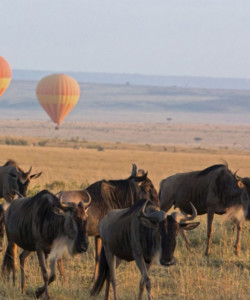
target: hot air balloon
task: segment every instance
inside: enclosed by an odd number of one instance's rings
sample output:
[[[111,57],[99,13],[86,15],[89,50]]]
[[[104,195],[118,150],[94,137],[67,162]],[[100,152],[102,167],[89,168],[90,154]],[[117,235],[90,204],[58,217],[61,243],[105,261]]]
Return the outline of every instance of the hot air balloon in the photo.
[[[76,80],[69,76],[62,74],[53,74],[43,78],[39,81],[37,85],[36,92],[37,97],[40,104],[50,117],[53,122],[59,126],[63,120],[74,107],[78,101],[80,93],[80,89],[79,85]],[[60,127],[56,127],[57,130]]]
[[[10,83],[11,79],[12,73],[9,63],[1,56],[0,57],[0,97],[3,94],[8,87]]]

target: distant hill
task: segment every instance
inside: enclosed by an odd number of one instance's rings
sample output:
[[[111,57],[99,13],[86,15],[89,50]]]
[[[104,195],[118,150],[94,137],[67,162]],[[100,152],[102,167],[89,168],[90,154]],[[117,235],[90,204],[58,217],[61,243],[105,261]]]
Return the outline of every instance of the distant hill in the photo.
[[[79,101],[66,120],[120,121],[129,122],[133,121],[158,122],[166,122],[166,120],[178,120],[182,122],[194,122],[198,121],[209,122],[216,120],[223,123],[223,121],[230,122],[250,122],[249,114],[250,112],[250,90],[194,88],[187,88],[174,86],[170,87],[166,87],[128,84],[112,84],[88,83],[79,81],[80,85],[81,93]],[[38,78],[34,80],[13,79],[8,89],[2,96],[0,100],[0,112],[3,119],[15,119],[19,118],[32,119],[43,119],[48,118],[46,114],[37,101],[35,92]]]
[[[171,87],[194,88],[219,89],[227,89],[250,90],[250,79],[238,78],[222,78],[202,77],[180,76],[162,76],[152,75],[130,74],[106,73],[73,72],[65,72],[67,71],[63,72],[73,77],[78,81],[84,83],[116,84],[139,85],[154,86]],[[17,70],[13,70],[13,79],[20,80],[39,80],[43,77],[49,74],[58,72],[51,71]]]

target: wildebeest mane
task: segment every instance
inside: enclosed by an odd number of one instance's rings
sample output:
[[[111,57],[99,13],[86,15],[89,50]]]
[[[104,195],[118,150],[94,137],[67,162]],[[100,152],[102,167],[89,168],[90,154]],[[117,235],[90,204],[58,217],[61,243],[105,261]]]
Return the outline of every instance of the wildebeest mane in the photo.
[[[228,169],[228,166],[225,164],[217,164],[212,166],[211,166],[201,171],[197,174],[197,177],[209,175],[208,174],[211,172],[220,168],[224,168],[223,167],[227,169]]]
[[[11,159],[10,159],[2,166],[14,165],[12,166],[18,167],[17,163],[13,160]]]
[[[124,208],[133,205],[135,198],[135,190],[134,185],[131,181],[127,180],[111,180],[109,181],[103,180],[90,185],[87,189],[91,196],[92,202],[105,212],[106,210]],[[101,194],[97,192],[101,190]]]
[[[10,165],[17,168],[18,168],[19,171],[23,173],[25,172],[20,168],[16,162],[17,161],[15,161],[11,159],[10,159],[2,166],[5,167]]]
[[[142,207],[143,207],[143,206],[147,200],[145,199],[141,199],[136,202],[135,203],[132,207],[128,208],[121,217],[122,218],[123,218],[132,214],[137,211]],[[147,207],[148,206],[150,206],[148,205],[155,207],[155,203],[151,202],[153,201],[148,201]]]
[[[63,222],[63,217],[56,215],[53,209],[55,205],[57,205],[58,198],[46,190],[43,190],[34,196],[26,198],[22,206],[23,212],[29,211],[33,216],[33,214],[37,216],[33,223],[31,223],[31,226],[34,226],[47,241],[53,240],[55,234],[57,235],[58,231],[61,227],[59,223]],[[25,218],[25,223],[29,222],[28,218]],[[32,218],[30,218],[30,222],[32,222]],[[50,197],[48,199],[48,192]],[[15,201],[21,201],[20,199]]]

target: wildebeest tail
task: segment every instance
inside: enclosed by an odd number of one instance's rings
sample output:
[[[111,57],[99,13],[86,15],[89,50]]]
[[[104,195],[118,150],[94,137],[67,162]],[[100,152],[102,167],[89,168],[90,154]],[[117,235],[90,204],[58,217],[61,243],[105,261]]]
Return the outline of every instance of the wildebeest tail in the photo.
[[[7,271],[8,275],[10,272],[15,270],[16,257],[17,253],[17,245],[15,244],[8,244],[4,258],[2,266],[2,274],[6,273]]]
[[[105,281],[109,276],[109,267],[106,258],[106,257],[103,245],[102,247],[100,257],[100,261],[98,273],[98,276],[90,292],[91,296],[95,296],[99,294],[103,286]]]

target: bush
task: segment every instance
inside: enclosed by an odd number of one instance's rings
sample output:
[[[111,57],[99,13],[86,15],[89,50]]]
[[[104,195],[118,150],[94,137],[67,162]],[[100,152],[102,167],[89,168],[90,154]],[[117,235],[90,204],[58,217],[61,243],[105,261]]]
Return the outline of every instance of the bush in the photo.
[[[44,141],[40,141],[39,140],[38,145],[42,147],[46,145],[48,142],[47,140],[42,140]]]
[[[8,145],[24,145],[24,146],[28,145],[28,142],[26,140],[22,139],[18,139],[6,138],[5,140],[5,144]]]
[[[200,137],[196,137],[193,139],[197,142],[202,140],[202,138]]]
[[[57,180],[53,182],[45,185],[45,189],[54,190],[64,190],[65,188],[65,182],[63,181],[57,181]]]

